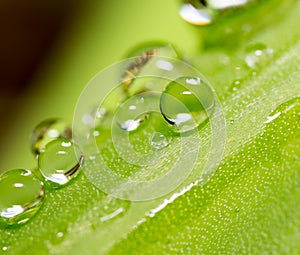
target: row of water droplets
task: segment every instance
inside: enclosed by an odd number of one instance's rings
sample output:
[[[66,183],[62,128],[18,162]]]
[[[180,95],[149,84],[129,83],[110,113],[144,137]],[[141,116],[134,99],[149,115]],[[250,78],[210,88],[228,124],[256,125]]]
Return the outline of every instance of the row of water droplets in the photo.
[[[83,164],[83,156],[81,155],[77,146],[72,140],[72,134],[70,126],[60,119],[48,119],[36,126],[31,135],[30,142],[31,149],[37,159],[38,166],[38,170],[15,169],[4,172],[0,177],[0,226],[12,226],[21,225],[29,221],[37,212],[41,207],[43,203],[46,191],[45,186],[51,189],[55,189],[63,187],[77,176],[79,175]],[[108,196],[104,203],[102,212],[102,217],[100,221],[106,221],[122,213],[127,206],[117,199]]]
[[[83,161],[83,155],[79,159],[76,154],[76,146],[72,140],[72,133],[70,127],[63,121],[56,119],[51,119],[43,122],[36,127],[32,133],[31,138],[31,149],[37,157],[38,167],[42,176],[51,186],[55,188],[65,184],[78,175],[81,166]],[[192,130],[204,122],[207,118],[207,113],[213,106],[213,96],[208,86],[201,86],[201,81],[200,77],[183,77],[176,81],[172,81],[166,86],[159,100],[161,114],[169,124],[178,127],[180,132]],[[36,174],[29,170],[23,169],[15,169],[4,173],[1,177],[0,182],[0,187],[2,196],[1,201],[1,217],[4,222],[10,225],[25,223],[37,212],[41,205],[45,194],[44,183],[39,178],[39,173]],[[120,128],[129,132],[136,130],[145,121],[149,118],[149,113],[147,110],[147,98],[138,95],[134,102],[120,103],[117,110],[116,121]],[[145,90],[145,86],[138,85],[132,86],[134,82],[134,77],[154,54],[159,52],[162,47],[152,47],[141,54],[139,58],[128,67],[123,77],[124,81],[122,84],[125,94],[138,94]],[[248,53],[245,60],[248,67],[253,69],[258,68],[262,57],[264,62],[268,57],[272,55],[273,51],[260,43],[248,49]],[[152,147],[159,150],[167,146],[170,139],[160,132],[154,132],[150,137],[149,142]],[[100,125],[107,114],[106,109],[102,107],[93,112],[92,118],[88,119],[86,114],[82,120],[87,123],[96,119],[96,125]],[[163,68],[171,68],[171,63],[160,63]],[[196,95],[201,95],[202,100],[202,104],[199,104],[199,100]],[[137,116],[136,112],[140,112],[142,108],[143,114]],[[99,135],[96,128],[93,134],[95,136]],[[140,91],[133,91],[138,88]]]
[[[5,172],[0,178],[0,203],[1,223],[7,225],[17,225],[27,222],[40,208],[43,202],[45,194],[45,185],[51,189],[63,187],[79,174],[82,168],[84,159],[78,147],[72,139],[72,132],[69,126],[63,121],[59,119],[51,119],[42,122],[35,128],[31,135],[31,149],[37,159],[38,171],[33,171],[22,169],[16,169]],[[143,123],[149,119],[149,101],[157,99],[157,107],[170,127],[175,127],[174,132],[183,132],[190,131],[196,128],[208,118],[208,112],[213,108],[213,94],[208,85],[202,81],[201,77],[194,77],[184,76],[177,80],[167,82],[160,96],[141,96],[143,91],[150,91],[152,86],[158,86],[151,78],[145,83],[135,80],[135,75],[143,70],[153,55],[169,53],[174,50],[169,46],[159,46],[145,47],[138,57],[130,65],[125,67],[122,76],[122,97],[117,99],[115,105],[117,109],[114,119],[120,129],[130,132],[136,131]],[[82,121],[89,125],[92,121],[95,125],[92,135],[96,137],[101,135],[96,129],[105,124],[103,120],[113,111],[105,106],[84,115]],[[149,139],[150,146],[156,150],[160,150],[169,145],[169,139],[163,132],[154,132]],[[163,69],[172,69],[172,63],[162,61],[157,64]],[[109,219],[109,214],[102,218]]]
[[[79,174],[83,164],[83,155],[79,156],[79,149],[72,140],[72,131],[65,122],[58,119],[45,120],[35,128],[31,137],[31,149],[37,158],[38,172],[25,169],[16,169],[5,172],[0,177],[0,208],[1,224],[10,225],[17,225],[25,223],[41,208],[45,195],[45,184],[51,188],[58,188],[65,185]],[[188,76],[184,75],[178,79],[169,82],[163,87],[162,94],[157,98],[160,112],[163,117],[174,131],[180,133],[194,130],[208,119],[209,112],[213,110],[214,98],[209,86],[199,77]],[[160,54],[171,57],[175,57],[169,47],[159,45],[141,49],[131,54],[138,57],[126,68],[122,75],[122,93],[121,98],[113,107],[117,108],[117,113],[114,118],[119,127],[128,132],[133,132],[137,130],[149,119],[148,98],[138,95],[143,92],[156,88],[156,84],[150,78],[146,83],[138,81],[135,77],[149,62],[154,55]],[[192,24],[201,25],[211,24],[216,17],[232,9],[240,8],[254,1],[247,0],[231,1],[187,1],[180,10],[181,17]],[[261,62],[267,61],[273,53],[272,49],[260,44],[246,50],[245,64],[252,70],[259,68]],[[103,106],[83,116],[83,122],[94,127],[92,134],[94,138],[102,134],[97,129],[110,114],[110,107]],[[149,139],[149,143],[156,151],[167,147],[171,138],[160,132],[154,132]],[[172,62],[161,61],[156,64],[163,70],[172,70]],[[104,221],[119,213],[111,212],[103,216]],[[137,95],[134,102],[127,99],[133,95]],[[117,207],[116,212],[122,210]],[[240,83],[236,80],[235,84]]]
[[[51,188],[57,188],[67,183],[78,174],[82,163],[83,157],[78,158],[75,149],[76,146],[72,140],[72,133],[70,127],[63,121],[59,119],[50,119],[40,123],[32,132],[30,142],[31,149],[37,159],[38,170],[16,169],[4,172],[0,178],[0,188],[1,192],[0,199],[0,210],[1,216],[0,221],[2,225],[18,225],[27,222],[40,208],[44,199],[45,193],[45,184]]]
[[[213,106],[213,93],[208,85],[201,77],[185,76],[183,72],[182,77],[172,81],[168,81],[159,77],[141,78],[136,78],[136,75],[143,73],[143,70],[152,68],[154,64],[150,62],[153,57],[157,56],[170,57],[168,61],[162,58],[155,62],[155,67],[164,71],[172,71],[174,67],[171,58],[178,58],[174,50],[170,45],[155,45],[144,47],[131,53],[134,56],[138,56],[128,63],[121,75],[121,86],[110,93],[105,99],[101,106],[94,109],[84,115],[82,121],[87,125],[93,127],[102,126],[109,122],[108,128],[111,128],[111,122],[106,120],[113,117],[120,128],[129,132],[137,130],[142,124],[150,118],[151,111],[156,111],[160,112],[167,122],[174,127],[174,131],[180,133],[192,130],[208,118],[207,111]],[[100,132],[93,130],[94,136],[98,136]],[[203,117],[195,118],[198,113]],[[157,71],[153,72],[159,76]]]
[[[82,117],[80,122],[75,126],[75,130],[83,130],[87,138],[84,142],[79,141],[86,149],[85,173],[95,185],[106,192],[121,198],[137,201],[158,197],[169,192],[158,195],[158,191],[150,192],[150,184],[160,180],[175,169],[182,155],[189,153],[194,147],[193,156],[197,149],[197,145],[192,147],[192,141],[190,141],[191,146],[187,151],[183,145],[190,135],[197,135],[194,131],[208,123],[209,118],[215,108],[215,96],[211,88],[203,76],[191,66],[180,60],[172,45],[155,43],[135,50],[128,56],[132,56],[100,73],[88,84],[77,105],[78,119]],[[101,100],[93,95],[102,92],[98,89],[103,83],[110,84],[111,88]],[[145,192],[144,184],[148,186],[149,192]],[[186,178],[182,171],[182,181]],[[199,139],[194,137],[194,143]],[[135,192],[140,188],[142,192]]]

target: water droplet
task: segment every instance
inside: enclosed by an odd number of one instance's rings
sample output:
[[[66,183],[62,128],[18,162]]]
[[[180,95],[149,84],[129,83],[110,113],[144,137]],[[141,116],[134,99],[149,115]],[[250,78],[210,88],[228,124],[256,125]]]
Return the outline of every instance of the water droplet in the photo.
[[[161,149],[167,147],[169,143],[167,138],[163,134],[159,132],[155,132],[152,136],[150,142],[151,146],[156,149]]]
[[[42,174],[54,187],[56,186],[65,184],[78,175],[81,166],[83,162],[83,155],[78,159],[78,149],[73,142],[67,139],[63,138],[59,138],[47,144],[44,150],[40,154],[38,158],[38,165],[40,170]]]
[[[251,69],[257,69],[261,67],[261,66],[265,64],[272,58],[273,54],[273,50],[265,45],[261,43],[257,43],[248,47],[246,50],[247,56],[246,54],[245,61],[246,65]]]
[[[164,117],[169,123],[178,127],[178,132],[183,132],[190,131],[196,128],[203,123],[208,119],[208,115],[212,110],[214,103],[214,96],[212,91],[208,84],[199,77],[182,77],[174,81],[170,82],[162,94],[160,100],[160,108],[161,112]]]
[[[221,0],[205,0],[201,1],[197,0],[184,1],[184,2],[180,9],[179,13],[182,18],[186,21],[194,25],[203,26],[209,25],[213,23],[219,16],[225,16],[239,9],[243,8],[251,3],[257,2],[257,0],[225,0],[227,1]]]
[[[64,234],[62,233],[64,232],[58,232],[57,235],[58,238],[62,238]]]
[[[128,131],[133,131],[137,129],[144,122],[149,118],[151,111],[153,107],[153,102],[157,101],[157,106],[159,101],[158,96],[154,93],[146,92],[148,93],[139,94],[131,97],[126,101],[119,106],[116,113],[115,118],[117,123],[121,129]]]
[[[101,108],[96,108],[89,112],[85,113],[82,117],[82,121],[86,126],[91,127],[100,126],[102,121],[107,117],[107,111],[105,107],[99,107]]]
[[[3,251],[7,251],[8,250],[8,246],[3,246],[2,249]]]
[[[31,171],[23,169],[16,169],[5,172],[1,175],[0,180],[0,210],[1,220],[9,225],[20,224],[27,222],[39,209],[42,203],[44,196],[44,190],[43,183],[34,176]]]
[[[151,83],[152,78],[148,79],[141,79],[143,80],[136,79],[137,75],[142,73],[148,69],[156,68],[159,74],[159,70],[166,71],[171,71],[174,69],[172,62],[165,59],[158,59],[153,62],[154,56],[160,56],[171,57],[175,58],[177,55],[172,46],[168,44],[160,44],[156,44],[145,46],[141,46],[133,50],[133,51],[127,56],[131,58],[126,65],[123,70],[121,79],[122,83],[123,89],[128,95],[132,95],[143,92],[147,91],[147,82]]]
[[[133,61],[126,67],[126,71],[124,73],[122,77],[123,84],[125,85],[123,89],[127,89],[130,84],[132,83],[136,76],[147,63],[153,56],[157,55],[159,51],[159,47],[152,47],[150,48],[149,48],[139,54],[138,54],[137,58],[133,59]],[[134,56],[136,56],[136,53],[134,53]]]
[[[211,10],[207,8],[202,4],[198,1],[193,1],[193,3],[186,3],[182,5],[179,12],[180,16],[186,21],[194,25],[202,26],[211,24],[212,23],[213,15],[212,10]]]
[[[230,94],[235,91],[236,91],[241,87],[242,81],[241,79],[237,79],[233,80],[228,89],[228,90]]]
[[[46,144],[55,139],[60,138],[64,138],[71,139],[72,135],[72,133],[71,129],[68,124],[59,119],[49,119],[44,121],[37,125],[31,134],[30,141],[31,150],[32,150],[35,155],[39,154],[41,150],[45,148]]]

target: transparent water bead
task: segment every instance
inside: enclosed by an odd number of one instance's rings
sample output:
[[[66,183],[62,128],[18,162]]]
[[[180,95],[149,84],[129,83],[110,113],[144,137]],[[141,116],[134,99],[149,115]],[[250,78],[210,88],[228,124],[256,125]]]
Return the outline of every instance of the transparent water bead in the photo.
[[[130,85],[135,78],[136,76],[147,63],[151,58],[159,53],[159,47],[152,47],[144,49],[144,51],[139,54],[135,53],[133,53],[133,56],[137,56],[137,58],[133,59],[126,68],[124,73],[122,77],[122,80],[125,86],[125,89]]]
[[[159,100],[159,96],[155,93],[148,92],[133,96],[119,106],[116,113],[115,118],[117,123],[121,129],[128,131],[133,131],[139,128],[142,123],[146,121],[149,117],[151,112],[156,104],[158,110]]]
[[[161,149],[162,149],[169,145],[169,141],[168,140],[165,136],[165,135],[159,132],[155,132],[152,136],[150,140],[150,143],[153,148],[158,150]]]
[[[33,131],[32,131],[30,139],[30,144],[32,152],[36,155],[38,155],[43,148],[45,148],[46,144],[55,139],[60,138],[64,138],[71,139],[72,135],[72,133],[71,129],[68,124],[63,121],[59,119],[49,119],[44,121],[37,125]]]
[[[101,107],[99,108],[95,108],[92,110],[86,113],[82,116],[82,121],[85,125],[89,127],[93,127],[101,125],[101,124],[107,116],[107,111],[105,107]]]
[[[192,4],[189,0],[189,2],[184,3],[180,9],[179,13],[182,18],[189,23],[190,23],[194,25],[203,26],[211,24],[213,20],[213,12],[209,9],[202,3],[199,1],[193,1]]]
[[[273,49],[272,49],[261,43],[257,43],[248,47],[246,50],[247,56],[246,54],[245,61],[246,65],[251,69],[257,69],[265,64],[272,58],[273,54]]]
[[[146,80],[147,79],[141,80],[136,79],[136,76],[143,73],[143,71],[155,70],[155,73],[159,74],[159,70],[167,71],[171,71],[173,68],[172,63],[166,60],[157,59],[156,63],[151,62],[155,56],[161,56],[173,58],[178,57],[175,51],[171,45],[162,43],[156,43],[154,44],[146,45],[142,45],[134,49],[127,57],[130,58],[124,67],[122,71],[121,79],[123,88],[126,93],[131,95],[146,91],[147,91]],[[153,80],[150,77],[149,81]]]
[[[20,169],[15,169],[3,173],[0,177],[0,209],[1,221],[9,225],[14,225],[21,224],[26,222],[38,211],[42,204],[44,197],[44,187],[42,182],[36,178],[34,174],[30,170]]]
[[[212,111],[214,103],[214,96],[213,92],[207,83],[206,83],[199,77],[182,77],[174,81],[170,82],[162,94],[160,100],[160,109],[163,116],[169,123],[178,127],[178,132],[183,132],[190,131],[196,128],[207,120],[211,111]]]
[[[186,21],[194,25],[203,26],[209,25],[213,23],[213,21],[218,17],[216,16],[226,14],[233,10],[239,8],[244,7],[253,2],[257,2],[257,0],[200,0],[189,0],[184,2],[180,9],[179,13],[182,18]]]
[[[38,165],[41,172],[45,179],[49,181],[54,187],[68,183],[72,179],[78,175],[81,166],[83,162],[83,156],[77,157],[79,151],[76,146],[73,142],[67,139],[63,138],[59,138],[47,144],[44,150],[41,151],[38,160]]]

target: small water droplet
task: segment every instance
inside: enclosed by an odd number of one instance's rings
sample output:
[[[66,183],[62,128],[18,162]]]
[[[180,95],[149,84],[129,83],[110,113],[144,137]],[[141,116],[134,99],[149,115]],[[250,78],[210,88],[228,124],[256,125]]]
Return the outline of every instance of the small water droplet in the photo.
[[[151,110],[153,106],[153,100],[159,101],[156,94],[148,92],[148,93],[139,94],[131,97],[126,101],[119,106],[117,110],[115,117],[117,123],[121,129],[128,131],[133,131],[139,128],[141,124],[149,118]]]
[[[63,232],[58,232],[57,235],[58,238],[62,238],[64,236]]]
[[[45,148],[46,144],[55,139],[60,138],[64,138],[71,139],[72,135],[72,133],[71,129],[68,124],[63,121],[59,119],[49,119],[44,121],[37,125],[33,131],[32,131],[30,139],[30,144],[32,152],[36,155],[38,155],[39,154],[41,150]]]
[[[161,149],[167,147],[169,143],[167,138],[163,134],[159,132],[155,132],[152,136],[150,142],[151,146],[156,149]]]
[[[240,88],[242,81],[239,79],[235,79],[231,84],[229,88],[229,90],[230,92],[235,91],[236,91]]]
[[[265,45],[261,43],[257,43],[248,47],[246,50],[247,56],[246,54],[245,61],[246,65],[251,69],[257,69],[268,62],[271,59],[273,55],[273,50]]]
[[[7,251],[8,250],[8,246],[3,246],[2,249],[3,251]]]
[[[1,175],[0,180],[0,213],[2,221],[9,225],[21,224],[27,222],[39,209],[41,207],[44,196],[44,190],[43,183],[34,176],[30,170],[20,169],[16,169],[5,172]]]
[[[161,96],[160,101],[160,109],[162,114],[167,121],[171,124],[177,127],[179,132],[183,132],[190,131],[196,128],[201,124],[205,122],[208,118],[208,113],[211,112],[214,104],[214,96],[212,91],[208,84],[199,77],[182,77],[174,81],[170,82],[165,89]]]
[[[93,127],[101,125],[101,122],[105,119],[107,115],[107,111],[105,107],[99,107],[101,108],[96,108],[89,112],[85,113],[82,117],[82,121],[85,125],[89,127]]]
[[[78,150],[75,144],[71,141],[63,138],[59,138],[47,144],[44,150],[40,154],[38,158],[38,165],[41,172],[44,177],[53,184],[53,186],[61,185],[65,184],[78,175],[81,166],[83,162],[83,155],[78,160],[76,150]]]

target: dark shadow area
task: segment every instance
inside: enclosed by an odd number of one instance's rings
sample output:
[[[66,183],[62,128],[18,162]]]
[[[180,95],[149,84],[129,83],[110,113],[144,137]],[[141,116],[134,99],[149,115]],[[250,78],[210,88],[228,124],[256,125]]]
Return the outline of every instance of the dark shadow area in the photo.
[[[85,5],[83,1],[67,0],[57,1],[59,0],[48,0],[44,1],[32,0],[21,1],[15,0],[5,0],[0,2],[0,68],[1,72],[0,79],[0,117],[2,125],[2,130],[0,126],[0,132],[9,124],[17,110],[16,103],[27,90],[34,89],[31,80],[45,62],[50,56],[55,46],[59,44],[60,40],[67,25],[76,17],[76,13],[82,9],[83,5]]]

